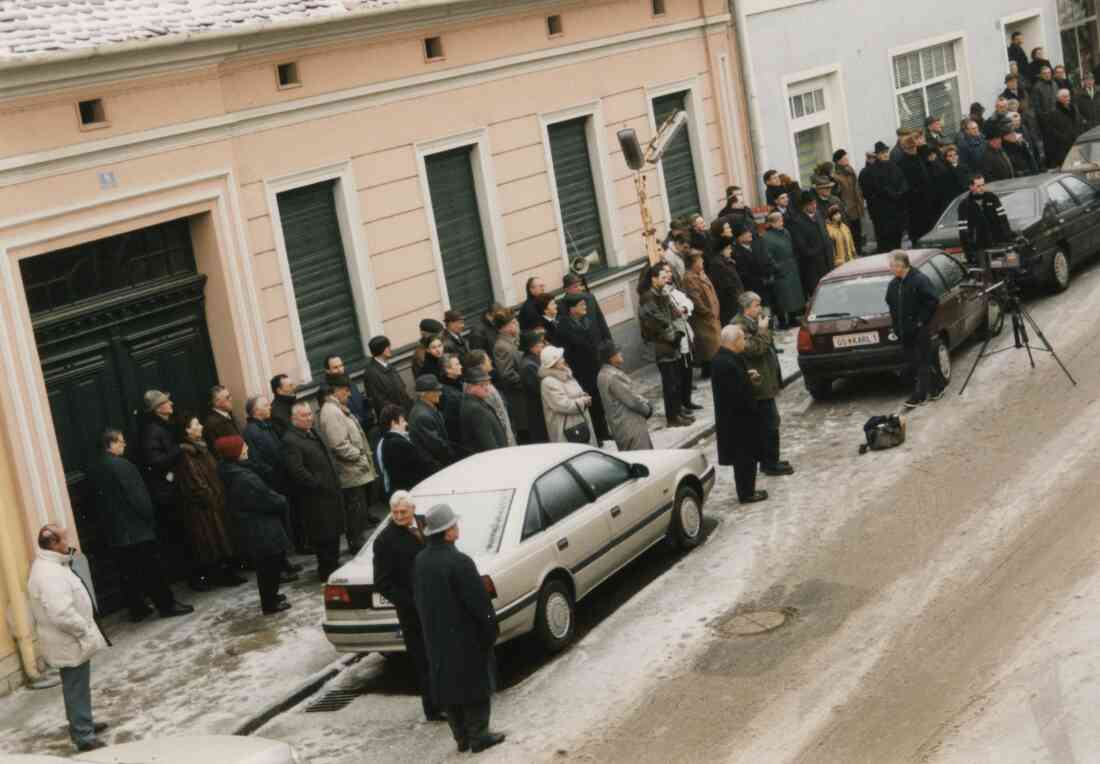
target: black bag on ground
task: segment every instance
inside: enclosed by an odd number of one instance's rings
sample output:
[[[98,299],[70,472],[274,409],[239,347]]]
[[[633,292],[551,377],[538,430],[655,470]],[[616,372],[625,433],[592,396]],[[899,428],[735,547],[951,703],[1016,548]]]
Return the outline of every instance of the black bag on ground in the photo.
[[[861,455],[870,450],[882,450],[898,446],[905,442],[906,434],[906,418],[894,415],[874,416],[868,419],[863,428],[867,443],[861,445],[859,451]]]

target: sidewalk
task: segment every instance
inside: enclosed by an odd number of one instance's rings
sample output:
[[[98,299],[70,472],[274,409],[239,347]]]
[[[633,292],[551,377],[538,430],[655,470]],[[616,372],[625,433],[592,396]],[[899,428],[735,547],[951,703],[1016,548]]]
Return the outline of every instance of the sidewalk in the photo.
[[[293,609],[277,616],[261,616],[253,573],[245,585],[198,594],[181,584],[174,587],[180,599],[195,605],[195,613],[187,617],[130,624],[122,612],[107,617],[102,625],[114,646],[91,661],[94,719],[112,723],[103,740],[116,744],[138,739],[186,734],[231,734],[244,723],[294,694],[302,685],[341,657],[328,643],[319,626],[324,610],[313,557],[295,558],[306,567],[298,582],[281,587]],[[60,686],[45,690],[21,689],[0,700],[0,753],[71,754]],[[710,381],[697,379],[694,401],[702,406],[692,427],[667,429],[664,422],[659,373],[652,364],[634,372],[646,396],[654,401],[653,438],[655,448],[688,448],[713,433],[714,426]],[[795,330],[778,335],[778,344],[786,351],[779,356],[785,381],[796,375]]]

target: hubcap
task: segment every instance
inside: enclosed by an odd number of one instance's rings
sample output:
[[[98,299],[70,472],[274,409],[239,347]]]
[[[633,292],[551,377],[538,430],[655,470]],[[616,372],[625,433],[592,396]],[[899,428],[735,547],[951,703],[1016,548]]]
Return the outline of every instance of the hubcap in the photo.
[[[1057,281],[1060,286],[1064,286],[1068,284],[1069,278],[1069,269],[1068,260],[1063,252],[1057,251],[1054,257],[1054,274]]]
[[[681,526],[685,534],[688,538],[693,539],[698,535],[701,527],[701,523],[700,512],[697,504],[694,499],[689,497],[684,499],[681,504],[680,512]]]
[[[938,347],[938,362],[940,367],[940,371],[945,381],[950,379],[951,371],[951,364],[949,351],[944,343],[940,343]]]
[[[571,625],[571,609],[567,597],[559,592],[553,592],[547,600],[545,611],[547,623],[550,632],[554,638],[559,640],[563,639],[568,635]]]

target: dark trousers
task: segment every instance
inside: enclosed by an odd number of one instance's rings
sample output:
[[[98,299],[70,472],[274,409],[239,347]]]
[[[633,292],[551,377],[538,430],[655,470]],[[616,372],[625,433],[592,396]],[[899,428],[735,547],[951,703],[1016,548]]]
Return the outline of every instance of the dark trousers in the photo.
[[[690,356],[683,356],[680,361],[681,369],[680,391],[682,403],[685,405],[691,403],[693,376],[693,369]]]
[[[665,406],[666,418],[678,418],[681,412],[682,399],[680,387],[683,377],[681,369],[682,363],[681,358],[673,361],[658,361],[657,365],[661,375],[663,396]]]
[[[482,702],[460,705],[452,705],[446,707],[447,718],[456,742],[461,745],[465,743],[471,744],[488,735],[491,709],[490,699]]]
[[[371,487],[367,485],[343,489],[346,536],[349,549],[354,556],[364,543],[364,535],[368,513],[367,492]]]
[[[862,254],[862,248],[864,244],[864,238],[862,230],[862,220],[860,219],[849,220],[848,225],[855,244],[857,256]]]
[[[316,555],[318,576],[324,581],[339,565],[339,558],[340,538],[338,536],[330,539],[312,539],[312,544]]]
[[[584,387],[586,393],[592,397],[592,404],[589,410],[596,436],[600,442],[612,439],[610,431],[606,421],[606,417],[603,404],[595,380],[591,380],[588,386]]]
[[[736,454],[733,464],[736,490],[739,500],[748,500],[753,496],[755,489],[758,461],[756,457],[750,455]]]
[[[903,235],[903,231],[884,227],[881,231],[876,226],[876,235],[877,253],[887,253],[901,248],[901,243]]]
[[[264,611],[273,610],[278,604],[278,595],[280,583],[280,573],[284,563],[284,558],[282,554],[259,557],[254,560],[255,572],[261,607]]]
[[[168,610],[174,602],[174,597],[167,583],[163,566],[158,554],[156,545],[152,542],[145,542],[115,548],[116,560],[120,570],[123,595],[131,615],[135,616],[146,612],[145,597],[149,597],[160,612]]]
[[[434,715],[439,711],[431,699],[429,662],[423,632],[417,614],[414,610],[410,612],[399,612],[398,616],[407,653],[415,670],[424,713],[427,718]]]
[[[90,661],[86,661],[78,666],[59,669],[62,685],[63,696],[70,737],[75,746],[90,742],[95,739],[94,725],[92,713],[90,685]]]
[[[934,367],[935,360],[932,353],[932,345],[929,333],[923,329],[918,331],[916,337],[910,342],[903,343],[903,349],[911,371],[915,379],[914,399],[925,400],[930,393],[939,393],[943,386],[943,382],[938,369]]]
[[[780,460],[780,416],[777,404],[775,399],[758,400],[758,407],[761,419],[762,449],[760,462],[766,466],[776,466]]]
[[[194,555],[189,542],[190,536],[183,522],[183,516],[177,503],[155,503],[156,527],[156,536],[159,543],[159,551],[166,576],[171,580],[177,580],[181,577],[191,578],[195,564]]]

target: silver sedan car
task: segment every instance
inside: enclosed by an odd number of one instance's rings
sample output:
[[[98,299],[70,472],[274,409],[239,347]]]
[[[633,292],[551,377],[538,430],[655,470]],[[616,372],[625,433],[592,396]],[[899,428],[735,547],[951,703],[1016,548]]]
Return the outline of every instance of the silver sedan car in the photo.
[[[460,536],[456,546],[474,559],[497,608],[501,643],[534,630],[550,652],[564,649],[575,635],[574,606],[603,582],[649,548],[668,537],[682,548],[694,548],[702,539],[703,504],[715,481],[715,470],[698,450],[654,450],[613,454],[580,444],[544,444],[496,450],[468,457],[422,482],[412,492],[419,514],[438,503],[449,503],[459,516]],[[403,652],[401,629],[394,608],[373,586],[372,544],[383,524],[354,559],[333,573],[324,590],[325,608],[324,631],[331,643],[341,652]]]

